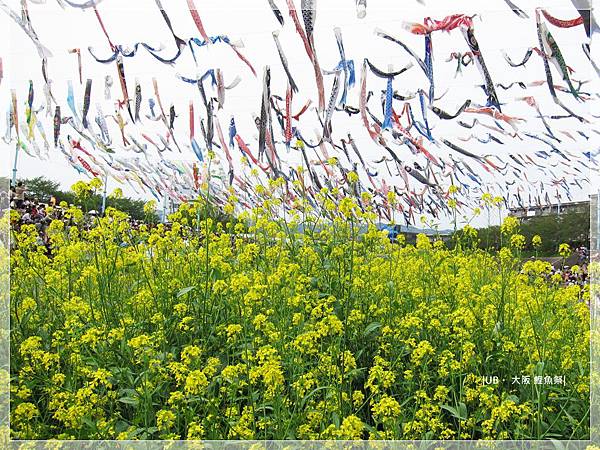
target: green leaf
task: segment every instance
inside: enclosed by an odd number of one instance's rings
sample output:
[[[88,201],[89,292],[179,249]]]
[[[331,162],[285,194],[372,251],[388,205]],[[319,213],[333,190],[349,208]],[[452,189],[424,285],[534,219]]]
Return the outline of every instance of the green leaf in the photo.
[[[463,420],[466,420],[468,416],[466,403],[460,402],[458,406],[459,406],[458,410],[460,414],[460,418]]]
[[[508,396],[507,395],[506,399],[512,401],[516,404],[519,404],[520,400],[516,395],[513,394]]]
[[[196,286],[192,286],[181,289],[177,294],[177,298],[178,298],[184,295],[192,290],[196,288]]]
[[[441,408],[446,410],[447,411],[454,417],[460,420],[466,420],[467,418],[467,413],[466,406],[464,403],[460,403],[458,409],[450,406],[448,405],[441,405]]]
[[[382,326],[382,324],[378,322],[373,322],[366,327],[364,332],[364,336],[367,336]]]
[[[332,414],[332,421],[334,425],[338,428],[340,427],[340,417],[338,413],[334,412]]]
[[[335,391],[335,388],[332,386],[326,385],[328,386],[320,386],[314,389],[303,398],[301,402],[301,409],[303,409],[307,401],[314,395],[318,392],[325,389],[330,389]]]
[[[458,412],[455,408],[448,405],[441,405],[441,408],[446,410],[447,411],[454,417],[459,417],[459,413]]]
[[[346,376],[349,379],[353,378],[355,376],[360,375],[360,373],[367,370],[367,368],[365,367],[360,368],[354,369],[348,372]]]
[[[123,420],[118,420],[115,425],[115,431],[118,433],[125,431],[130,427],[129,423]]]
[[[129,394],[126,396],[136,397],[138,396],[138,392],[134,389],[126,388],[119,390],[119,393],[124,394]]]
[[[86,416],[83,418],[83,422],[89,427],[94,430],[97,430],[96,424],[97,423],[88,416]]]
[[[134,406],[138,406],[139,402],[139,400],[135,398],[129,397],[121,397],[119,400],[120,402]]]

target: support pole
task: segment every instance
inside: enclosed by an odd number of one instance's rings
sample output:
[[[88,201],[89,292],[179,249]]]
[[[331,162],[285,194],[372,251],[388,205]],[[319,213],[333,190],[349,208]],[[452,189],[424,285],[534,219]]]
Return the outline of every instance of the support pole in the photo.
[[[162,217],[161,222],[165,224],[166,218],[167,198],[166,192],[165,192],[163,196],[163,202]]]
[[[13,186],[16,186],[17,176],[17,164],[20,146],[19,147],[19,142],[17,141],[15,152],[14,165],[13,164],[12,177],[12,182]]]
[[[106,208],[107,192],[108,172],[105,172],[104,185],[103,195],[102,198],[101,215],[103,216],[105,212]]]

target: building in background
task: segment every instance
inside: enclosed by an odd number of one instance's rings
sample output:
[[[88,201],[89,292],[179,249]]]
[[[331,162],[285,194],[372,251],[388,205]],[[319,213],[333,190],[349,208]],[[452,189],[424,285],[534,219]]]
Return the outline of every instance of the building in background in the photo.
[[[542,207],[534,206],[530,206],[519,208],[512,208],[508,211],[510,216],[519,218],[523,222],[535,217],[540,217],[570,213],[582,213],[590,210],[590,200],[587,201],[570,202],[541,206]],[[597,198],[597,195],[591,197]]]
[[[396,242],[399,236],[403,234],[406,244],[415,244],[419,234],[423,234],[434,240],[440,240],[447,242],[451,240],[453,234],[453,230],[437,230],[426,228],[419,228],[408,225],[403,225],[395,224],[395,225],[381,223],[377,225],[379,230],[387,231],[389,237],[392,242]],[[361,232],[365,232],[368,230],[364,226]]]

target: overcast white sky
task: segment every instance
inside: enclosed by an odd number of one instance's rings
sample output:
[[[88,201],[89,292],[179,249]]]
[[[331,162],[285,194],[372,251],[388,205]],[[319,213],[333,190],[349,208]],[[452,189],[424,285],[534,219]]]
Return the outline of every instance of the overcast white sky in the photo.
[[[177,79],[176,73],[193,78],[211,68],[222,68],[226,85],[239,75],[242,79],[239,85],[226,93],[225,108],[217,113],[227,141],[230,117],[235,116],[238,131],[256,155],[258,134],[252,118],[260,114],[263,66],[271,66],[272,93],[284,97],[286,82],[271,33],[280,29],[280,39],[289,61],[291,72],[301,91],[294,98],[293,110],[298,111],[307,99],[317,99],[313,71],[283,0],[276,0],[285,18],[285,25],[282,29],[271,11],[267,0],[195,0],[208,35],[225,35],[244,42],[243,53],[257,70],[257,79],[226,45],[218,44],[196,50],[199,60],[196,66],[187,46],[174,66],[163,65],[140,48],[137,57],[124,59],[129,95],[133,98],[136,78],[140,80],[144,99],[142,117],[149,112],[147,99],[153,96],[152,77],[157,79],[163,104],[166,110],[172,102],[178,114],[174,131],[185,152],[162,154],[166,159],[198,162],[189,146],[188,103],[193,100],[196,116],[205,115],[197,88]],[[549,0],[542,2],[514,1],[531,16],[528,20],[520,19],[500,0],[427,1],[424,6],[416,1],[369,0],[366,19],[357,19],[354,0],[320,0],[318,4],[315,37],[316,50],[322,70],[331,70],[340,62],[333,28],[341,27],[347,58],[355,61],[357,85],[349,91],[348,104],[358,106],[360,68],[365,57],[385,71],[391,63],[397,70],[413,60],[400,47],[375,35],[374,28],[380,28],[405,42],[420,56],[424,55],[423,37],[412,35],[401,28],[404,22],[421,22],[428,16],[439,19],[453,13],[480,14],[475,23],[475,32],[493,80],[497,83],[527,82],[545,79],[542,60],[534,55],[525,68],[513,69],[502,58],[502,49],[518,61],[531,46],[538,46],[533,6],[544,6],[555,16],[566,19],[577,17],[577,12],[569,0]],[[66,102],[68,80],[73,82],[77,107],[81,112],[86,78],[94,80],[89,118],[92,122],[96,112],[95,104],[100,103],[105,114],[114,113],[114,101],[122,96],[114,63],[104,65],[95,61],[87,51],[89,45],[98,56],[110,56],[110,49],[92,10],[63,9],[53,0],[43,3],[28,1],[32,24],[40,39],[52,52],[47,66],[54,93],[65,115],[71,115]],[[4,136],[11,88],[16,90],[23,121],[29,79],[33,80],[36,89],[34,107],[45,104],[39,58],[30,38],[5,14],[0,11],[0,54],[4,67],[4,78],[0,85],[0,134]],[[98,8],[112,42],[129,47],[138,42],[164,46],[163,56],[174,55],[175,49],[173,39],[153,0],[103,0]],[[469,51],[462,33],[457,29],[451,33],[437,32],[433,37],[436,94],[449,91],[436,105],[444,110],[454,112],[466,99],[485,104],[481,75],[474,65],[462,69],[462,74],[455,78],[455,61],[445,62],[452,51]],[[428,117],[436,137],[444,137],[477,154],[496,154],[506,160],[508,154],[529,154],[550,148],[539,141],[507,139],[505,145],[462,142],[457,138],[470,136],[471,131],[450,122],[440,121],[430,112]],[[545,85],[524,91],[517,87],[508,91],[498,90],[504,113],[528,119],[522,130],[541,135],[543,127],[534,110],[515,98],[532,94],[545,114],[563,114],[554,103]],[[81,177],[51,144],[51,152],[40,160],[19,152],[18,177],[48,176],[68,187]],[[565,30],[549,26],[576,78],[585,80],[593,78],[581,45],[586,39],[583,26]],[[333,119],[333,136],[336,141],[351,132],[365,159],[372,162],[386,155],[385,150],[372,143],[359,117],[336,113]],[[581,152],[599,148],[597,135],[573,118],[553,122],[557,130],[571,131],[576,141],[564,138],[559,148],[581,156]],[[200,36],[190,16],[185,0],[162,1],[177,35],[185,39]],[[394,80],[394,88],[402,93],[428,88],[428,81],[417,65]],[[165,132],[162,123],[145,120],[140,124],[127,125],[128,133],[139,138],[141,132],[154,137]],[[308,111],[298,125],[306,139],[316,140],[315,130],[321,131],[314,111]],[[598,101],[579,104],[569,95],[559,94],[566,105],[586,116],[593,107],[598,114]],[[15,147],[0,141],[2,148],[2,173],[7,174],[12,167]],[[423,155],[412,155],[407,147],[395,146],[395,151],[404,162],[425,165]],[[280,157],[295,166],[301,162],[298,151],[287,152],[283,144],[277,147]],[[121,186],[109,178],[109,191],[120,186],[127,195],[152,197],[128,185]],[[385,81],[368,73],[368,89],[378,93],[385,88]],[[76,56],[67,52],[73,48],[82,48],[83,84],[79,83]],[[446,147],[428,144],[433,155],[461,157]],[[108,73],[113,77],[112,100],[104,100],[104,78]],[[547,162],[557,164],[554,173],[573,172],[558,156]],[[41,115],[48,140],[52,141],[52,112],[49,116]],[[549,182],[539,170],[527,172],[529,180]],[[576,200],[586,197],[589,185],[584,183],[584,190],[571,188]],[[108,117],[114,142],[120,143],[120,131]],[[333,77],[324,75],[326,100],[329,99]],[[379,172],[391,185],[400,178],[386,176],[386,168],[380,164]],[[240,170],[240,153],[237,148],[232,150],[237,174]],[[20,11],[19,0],[4,0],[14,11]],[[490,191],[498,188],[493,182],[505,183],[500,175],[494,181],[488,177]],[[196,120],[196,139],[204,149],[198,120]],[[127,158],[140,156],[117,149],[117,156]],[[370,108],[382,116],[376,100],[371,99]],[[415,117],[421,118],[417,100],[412,102]],[[329,147],[327,152],[345,162],[344,157]],[[588,83],[586,90],[598,93],[597,86]],[[587,142],[576,130],[585,131],[591,139]],[[558,72],[553,72],[556,84],[562,83]],[[156,151],[151,149],[150,161],[156,161]],[[461,117],[469,122],[479,115]],[[65,125],[62,133],[74,135]],[[465,159],[475,169],[477,162]],[[483,137],[485,128],[476,133]]]

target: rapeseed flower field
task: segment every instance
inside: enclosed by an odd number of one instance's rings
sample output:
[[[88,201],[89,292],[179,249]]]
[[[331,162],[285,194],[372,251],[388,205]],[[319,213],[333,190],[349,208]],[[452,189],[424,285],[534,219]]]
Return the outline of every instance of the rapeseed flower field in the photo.
[[[550,275],[550,264],[535,259],[522,263],[520,252],[525,243],[515,220],[507,219],[502,226],[504,247],[498,252],[477,249],[477,231],[468,226],[458,233],[454,246],[420,235],[415,246],[392,242],[375,226],[376,217],[365,194],[362,208],[353,200],[341,199],[338,206],[322,194],[322,213],[318,218],[307,203],[299,200],[294,210],[282,213],[276,185],[265,188],[261,206],[241,214],[237,222],[218,223],[207,217],[197,220],[206,203],[183,204],[170,218],[172,225],[131,227],[126,215],[112,208],[89,229],[82,226],[84,212],[72,206],[68,211],[72,226],[56,220],[50,225],[51,255],[38,243],[36,227],[25,225],[14,231],[11,258],[11,438],[18,439],[587,439],[589,435],[589,288],[565,285]],[[233,195],[227,208],[237,208]]]

